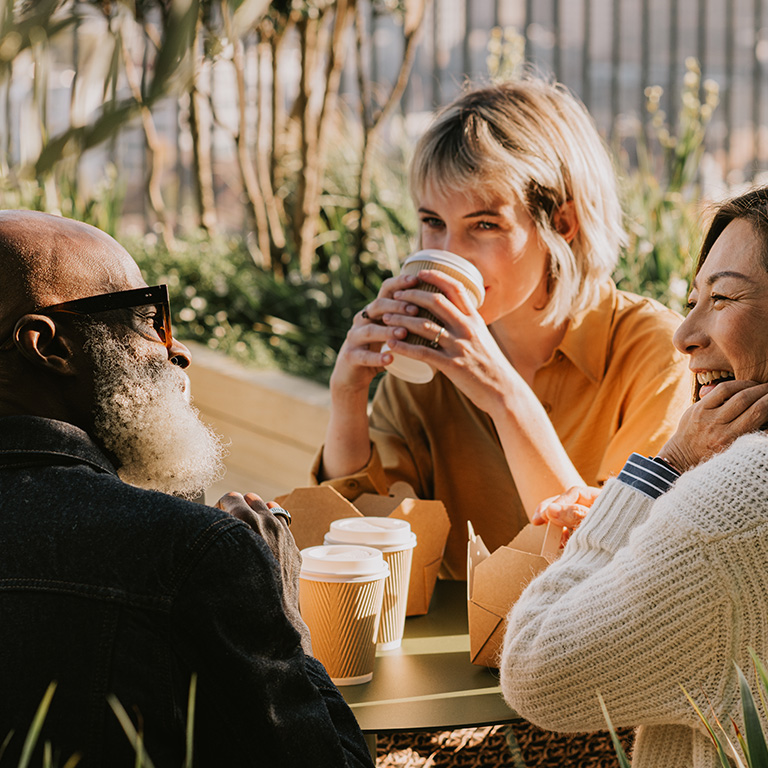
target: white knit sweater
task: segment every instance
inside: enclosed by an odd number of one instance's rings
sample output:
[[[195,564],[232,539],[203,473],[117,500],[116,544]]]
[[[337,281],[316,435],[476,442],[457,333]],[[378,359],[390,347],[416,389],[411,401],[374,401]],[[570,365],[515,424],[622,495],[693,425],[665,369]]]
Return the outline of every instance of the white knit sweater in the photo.
[[[597,697],[601,692],[615,727],[639,726],[633,756],[633,768],[713,768],[720,765],[713,747],[680,686],[684,686],[704,712],[711,713],[710,703],[725,726],[731,716],[741,723],[736,661],[755,689],[749,646],[768,664],[768,435],[752,434],[739,438],[729,449],[681,476],[670,490],[655,501],[615,479],[610,481],[567,545],[562,557],[531,583],[510,612],[500,668],[503,694],[511,707],[533,723],[556,732],[593,731],[607,728]]]

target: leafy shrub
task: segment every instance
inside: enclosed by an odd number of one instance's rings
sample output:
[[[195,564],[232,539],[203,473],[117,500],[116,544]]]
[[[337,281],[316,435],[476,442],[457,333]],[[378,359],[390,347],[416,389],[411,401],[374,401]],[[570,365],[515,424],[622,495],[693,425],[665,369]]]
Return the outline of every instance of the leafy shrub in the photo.
[[[718,87],[714,81],[701,82],[701,74],[697,61],[689,57],[681,95],[681,106],[677,121],[677,133],[668,123],[666,115],[658,108],[662,89],[656,85],[645,90],[650,118],[648,126],[641,126],[635,138],[636,159],[632,160],[626,150],[617,150],[619,160],[624,169],[622,189],[629,243],[621,258],[615,277],[619,287],[656,298],[676,310],[681,310],[686,298],[693,259],[701,242],[701,192],[698,180],[698,170],[703,153],[705,132],[718,101]],[[703,89],[704,100],[699,96]]]
[[[303,280],[297,272],[290,272],[286,281],[279,280],[269,271],[255,265],[242,239],[210,238],[202,234],[178,242],[172,254],[164,244],[153,236],[124,241],[150,284],[168,283],[175,331],[180,339],[194,340],[221,351],[244,363],[264,367],[279,367],[291,373],[327,382],[339,348],[355,313],[375,295],[385,274],[377,271],[367,274],[367,285],[360,274],[355,274],[343,249],[329,259],[330,270]]]

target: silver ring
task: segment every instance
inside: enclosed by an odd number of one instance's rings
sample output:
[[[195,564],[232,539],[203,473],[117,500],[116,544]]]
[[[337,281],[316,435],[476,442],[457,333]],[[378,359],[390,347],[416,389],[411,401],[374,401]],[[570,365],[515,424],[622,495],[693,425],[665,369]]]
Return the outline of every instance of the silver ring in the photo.
[[[440,327],[434,339],[430,342],[429,346],[437,350],[439,347],[439,343],[442,336],[445,330],[445,327]]]
[[[292,519],[291,515],[288,511],[281,507],[275,507],[270,509],[270,511],[274,516],[284,520],[287,526],[290,527]]]

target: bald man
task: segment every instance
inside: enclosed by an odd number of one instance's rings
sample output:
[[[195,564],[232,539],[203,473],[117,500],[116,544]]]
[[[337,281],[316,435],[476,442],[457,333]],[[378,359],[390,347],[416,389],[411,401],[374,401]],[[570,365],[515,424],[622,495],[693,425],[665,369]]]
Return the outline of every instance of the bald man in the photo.
[[[39,742],[49,741],[61,765],[75,752],[82,754],[79,766],[134,766],[135,753],[108,700],[114,696],[141,732],[148,756],[157,768],[183,765],[188,694],[193,676],[197,680],[194,765],[215,767],[372,766],[366,746],[352,714],[311,651],[308,630],[299,616],[297,598],[299,555],[279,508],[276,514],[255,495],[228,494],[213,508],[188,501],[222,471],[219,438],[200,422],[189,403],[186,367],[191,363],[189,350],[172,337],[166,286],[148,287],[130,255],[110,237],[88,225],[37,212],[0,211],[0,557],[0,742],[13,731],[4,759],[15,765],[37,707],[51,681],[57,684]]]

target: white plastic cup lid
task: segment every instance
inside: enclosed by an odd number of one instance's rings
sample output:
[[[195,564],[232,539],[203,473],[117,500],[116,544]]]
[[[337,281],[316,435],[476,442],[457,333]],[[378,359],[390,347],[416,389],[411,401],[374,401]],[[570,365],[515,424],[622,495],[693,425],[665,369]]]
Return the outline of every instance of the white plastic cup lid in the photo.
[[[388,571],[388,566],[384,561],[381,551],[372,547],[344,544],[339,545],[323,545],[310,547],[301,550],[302,562],[301,574],[308,574],[357,577],[362,576],[380,576]]]
[[[435,369],[425,362],[403,356],[390,351],[388,344],[384,343],[381,350],[382,353],[388,351],[393,355],[393,360],[390,364],[386,366],[386,370],[407,382],[420,384],[430,382],[434,377],[435,373]]]
[[[450,267],[465,276],[478,289],[479,297],[478,306],[482,305],[485,296],[484,281],[482,274],[473,264],[466,259],[452,252],[435,249],[425,249],[417,252],[408,257],[403,264],[403,268],[410,263],[418,261],[430,261]]]
[[[405,520],[388,517],[367,516],[369,517],[354,517],[339,519],[332,522],[327,537],[337,543],[357,544],[373,547],[389,547],[393,546],[402,547],[415,546],[416,540],[415,534],[411,533],[411,525]]]

